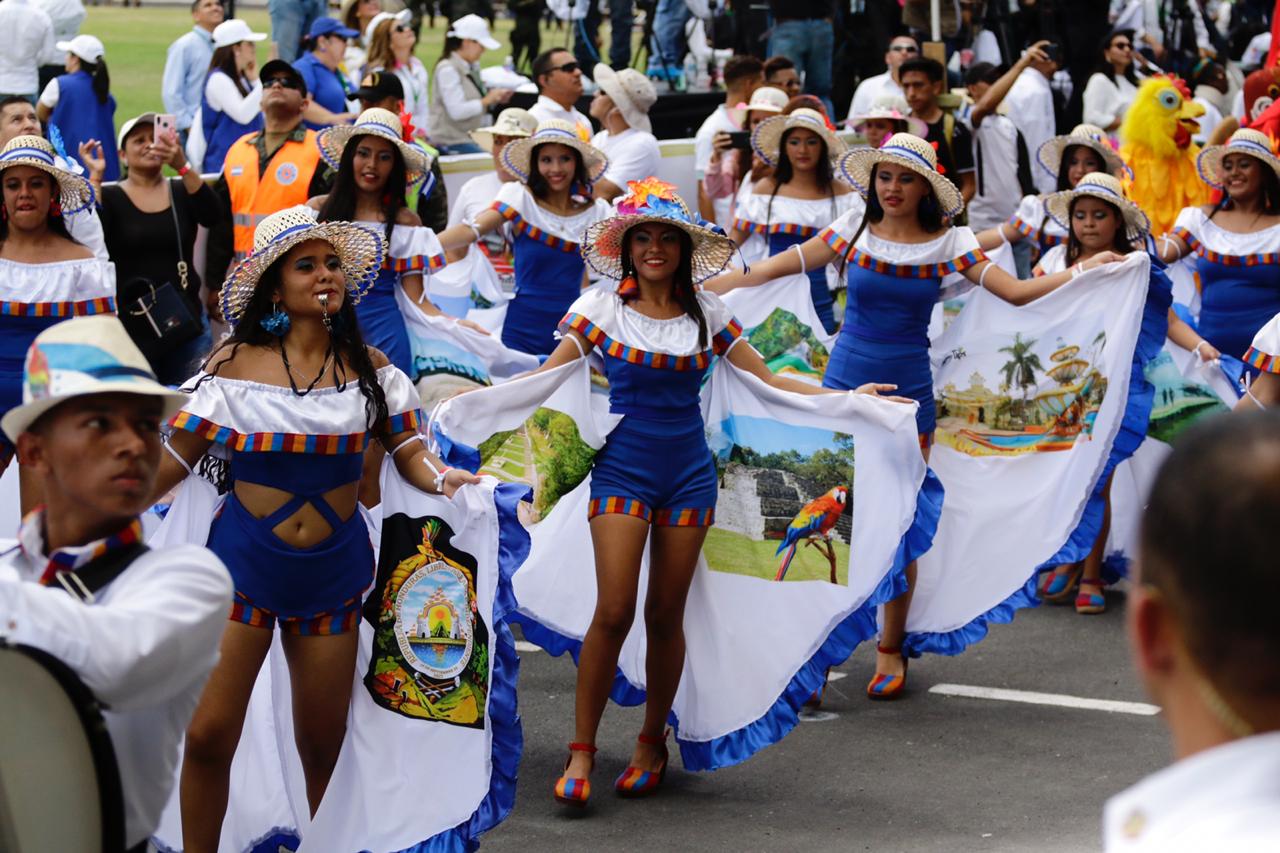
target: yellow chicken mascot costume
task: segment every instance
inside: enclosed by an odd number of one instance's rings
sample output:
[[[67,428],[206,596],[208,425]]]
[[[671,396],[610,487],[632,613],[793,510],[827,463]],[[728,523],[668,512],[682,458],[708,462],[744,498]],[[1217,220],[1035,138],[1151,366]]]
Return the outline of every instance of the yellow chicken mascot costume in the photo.
[[[1205,113],[1203,106],[1194,102],[1186,83],[1177,77],[1160,75],[1148,79],[1141,84],[1120,128],[1120,153],[1132,172],[1126,188],[1128,197],[1140,206],[1152,222],[1152,233],[1157,236],[1171,231],[1178,213],[1185,207],[1209,203],[1211,190],[1199,177],[1196,161],[1200,148],[1191,141],[1198,128],[1197,118]]]

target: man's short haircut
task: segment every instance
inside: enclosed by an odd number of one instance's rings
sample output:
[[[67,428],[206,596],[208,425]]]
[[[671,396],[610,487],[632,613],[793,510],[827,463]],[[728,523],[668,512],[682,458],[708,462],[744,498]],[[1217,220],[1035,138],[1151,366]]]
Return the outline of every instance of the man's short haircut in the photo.
[[[197,8],[203,0],[193,0],[190,6],[190,11],[193,15]],[[225,10],[225,3],[223,0],[219,0],[220,4],[224,6],[224,12]]]
[[[0,99],[0,113],[8,106],[16,104],[22,104],[34,108],[30,100],[24,96],[16,95],[9,95]]]
[[[542,89],[542,77],[550,73],[553,69],[551,58],[555,53],[570,53],[564,47],[555,47],[542,52],[533,60],[532,67],[532,74],[534,82],[540,93]]]
[[[979,62],[970,67],[965,76],[964,81],[968,87],[979,83],[994,84],[1002,75],[1002,69],[993,63],[985,62]]]
[[[886,51],[890,48],[894,42],[900,39],[907,39],[914,43],[918,52],[920,48],[920,43],[918,39],[908,32],[900,32],[891,36],[886,46]]]
[[[782,55],[778,55],[767,58],[764,62],[762,68],[765,78],[768,79],[778,72],[795,68],[795,63],[789,57]]]
[[[759,58],[749,55],[741,55],[730,58],[723,69],[723,82],[726,87],[732,87],[741,80],[764,74],[764,65]]]
[[[1219,416],[1188,429],[1176,442],[1157,475],[1141,525],[1140,582],[1158,591],[1175,615],[1188,650],[1203,675],[1226,696],[1273,700],[1280,698],[1280,620],[1275,607],[1280,598],[1280,548],[1280,409]]]
[[[917,56],[902,63],[898,68],[899,79],[912,72],[925,74],[930,81],[934,83],[941,82],[945,77],[945,70],[942,64],[935,60],[927,57]]]

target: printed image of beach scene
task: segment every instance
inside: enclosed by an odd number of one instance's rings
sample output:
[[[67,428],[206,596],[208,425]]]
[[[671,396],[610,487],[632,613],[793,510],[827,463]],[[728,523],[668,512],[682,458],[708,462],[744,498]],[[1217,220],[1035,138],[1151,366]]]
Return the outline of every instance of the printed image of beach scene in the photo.
[[[430,338],[416,334],[412,328],[409,332],[411,349],[413,357],[413,377],[422,400],[424,411],[429,411],[436,403],[462,392],[492,384],[488,369],[480,357],[447,340],[440,338]]]
[[[1168,351],[1163,351],[1145,367],[1145,376],[1155,389],[1147,433],[1150,437],[1166,442],[1172,442],[1179,434],[1202,418],[1227,411],[1228,407],[1217,394],[1208,387],[1184,376],[1178,369]]]
[[[817,383],[821,382],[830,356],[829,352],[809,326],[804,323],[792,312],[779,308],[773,311],[764,321],[745,331],[746,338],[760,354],[773,373],[787,375]]]
[[[534,493],[532,504],[525,502],[520,503],[521,521],[526,524],[536,524],[549,514],[561,497],[573,490],[589,473],[596,452],[582,440],[576,423],[567,414],[542,406],[516,430],[497,433],[484,441],[478,449],[481,457],[480,475],[490,474],[501,480],[529,485]]]
[[[1011,456],[1029,453],[1070,450],[1082,436],[1087,441],[1107,390],[1107,380],[1096,366],[1106,344],[1105,331],[1099,331],[1078,342],[1064,337],[1024,337],[1021,333],[991,339],[990,349],[979,354],[959,349],[946,353],[935,373],[937,420],[936,442],[973,456]]]
[[[854,454],[852,436],[810,427],[799,427],[764,418],[734,415],[711,427],[708,442],[716,455],[719,484],[715,522],[702,549],[710,569],[769,580],[814,580],[847,585],[852,513]]]

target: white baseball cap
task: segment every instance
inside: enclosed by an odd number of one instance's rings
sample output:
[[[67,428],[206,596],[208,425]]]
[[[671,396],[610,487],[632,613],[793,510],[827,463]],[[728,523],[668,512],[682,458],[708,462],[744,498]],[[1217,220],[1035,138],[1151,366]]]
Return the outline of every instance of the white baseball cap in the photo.
[[[56,49],[74,54],[83,61],[96,64],[103,58],[105,51],[104,45],[98,38],[91,35],[81,34],[68,41],[60,41],[55,44]]]
[[[484,48],[492,50],[501,47],[500,43],[491,36],[487,21],[476,14],[468,14],[453,22],[445,36],[474,40],[480,43]]]
[[[233,45],[243,42],[257,42],[267,39],[267,34],[254,32],[245,21],[238,19],[230,19],[218,25],[214,30],[212,36],[215,49]]]
[[[373,33],[382,22],[388,20],[394,20],[397,24],[406,25],[410,23],[412,19],[412,13],[407,9],[403,9],[398,12],[391,12],[383,11],[376,14],[366,26],[363,36],[363,42],[367,47],[371,41]]]

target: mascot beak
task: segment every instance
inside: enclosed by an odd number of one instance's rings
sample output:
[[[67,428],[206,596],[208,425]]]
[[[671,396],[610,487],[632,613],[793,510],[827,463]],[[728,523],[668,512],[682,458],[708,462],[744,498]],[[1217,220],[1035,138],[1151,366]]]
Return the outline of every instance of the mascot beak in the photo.
[[[1190,99],[1184,99],[1176,115],[1178,125],[1175,135],[1175,143],[1179,149],[1185,149],[1190,143],[1193,135],[1201,129],[1197,119],[1205,113],[1204,106]]]

